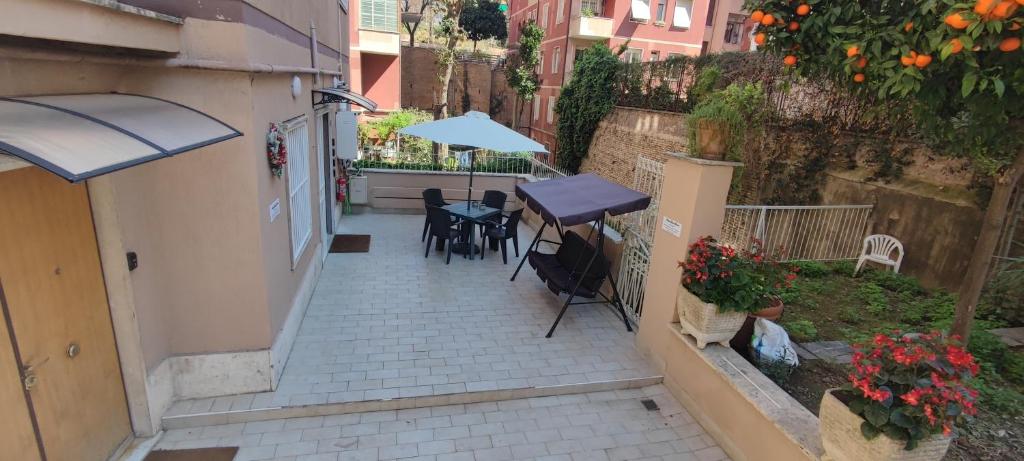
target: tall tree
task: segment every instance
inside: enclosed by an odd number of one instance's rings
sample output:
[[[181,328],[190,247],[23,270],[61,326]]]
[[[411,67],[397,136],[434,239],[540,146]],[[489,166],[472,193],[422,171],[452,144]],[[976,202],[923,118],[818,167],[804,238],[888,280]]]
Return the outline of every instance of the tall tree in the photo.
[[[415,38],[416,32],[423,19],[424,14],[429,10],[434,0],[401,0],[401,7],[402,15],[401,17],[403,25],[409,34],[409,46],[415,46]]]
[[[442,47],[437,50],[437,54],[439,90],[435,95],[435,119],[448,119],[448,104],[450,85],[454,67],[457,46],[465,37],[465,32],[459,25],[459,19],[466,5],[465,0],[436,0],[435,8],[439,9],[443,15],[438,28],[438,34],[443,41]],[[434,155],[436,160],[446,151],[447,147],[435,144]]]
[[[513,129],[518,129],[521,120],[522,110],[526,103],[532,101],[539,88],[539,81],[537,70],[539,63],[539,49],[544,36],[544,30],[537,25],[534,20],[527,20],[522,23],[517,52],[510,55],[508,64],[506,68],[506,79],[517,95],[513,103]]]
[[[507,38],[507,27],[506,18],[498,2],[487,0],[471,0],[465,7],[459,18],[459,26],[466,32],[467,38],[473,42],[473,50],[476,51],[479,40],[492,39],[503,40]]]
[[[894,106],[908,109],[916,122],[916,133],[946,154],[969,158],[977,171],[991,179],[992,190],[958,298],[952,332],[968,340],[977,305],[1008,210],[1013,191],[1024,175],[1024,53],[1020,52],[1024,20],[1018,8],[1022,0],[955,0],[854,2],[846,0],[747,0],[745,8],[754,12],[750,18],[760,23],[755,39],[761,50],[784,55],[784,63],[798,74],[823,74]]]

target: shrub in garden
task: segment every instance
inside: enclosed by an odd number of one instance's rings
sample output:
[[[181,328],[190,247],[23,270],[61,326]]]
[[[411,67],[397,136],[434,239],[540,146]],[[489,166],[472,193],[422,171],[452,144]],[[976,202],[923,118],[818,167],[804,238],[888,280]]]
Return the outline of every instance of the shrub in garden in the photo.
[[[975,403],[979,393],[965,383],[980,371],[973,356],[960,346],[958,341],[935,332],[921,335],[894,335],[878,334],[869,346],[856,345],[852,363],[854,370],[849,376],[850,383],[844,387],[842,395],[850,410],[865,419],[860,428],[865,438],[872,439],[883,433],[894,439],[906,441],[906,450],[914,449],[921,440],[934,434],[953,435],[957,425],[964,426],[977,411]]]
[[[816,337],[818,333],[814,323],[808,320],[796,320],[792,321],[783,321],[783,327],[792,338],[794,340],[798,342],[806,342],[813,341]]]
[[[833,270],[827,265],[818,261],[797,261],[793,263],[799,270],[800,276],[807,278],[820,278],[830,274]]]

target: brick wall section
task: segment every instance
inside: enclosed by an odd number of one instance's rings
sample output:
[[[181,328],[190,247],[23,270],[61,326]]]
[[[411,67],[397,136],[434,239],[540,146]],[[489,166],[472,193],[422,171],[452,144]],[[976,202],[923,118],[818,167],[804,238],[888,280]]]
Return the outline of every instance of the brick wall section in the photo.
[[[685,117],[681,114],[620,107],[616,107],[599,125],[591,142],[589,155],[585,158],[581,166],[581,171],[597,173],[603,177],[628,187],[632,186],[637,157],[641,155],[664,162],[668,159],[668,152],[686,152],[687,140]]]
[[[449,114],[459,115],[471,110],[479,111],[490,114],[492,119],[507,125],[511,123],[512,92],[508,85],[502,68],[494,69],[490,63],[468,61],[462,61],[455,65],[449,93]],[[412,107],[432,112],[435,95],[440,93],[436,54],[433,48],[403,46],[401,62],[402,68],[402,107]]]

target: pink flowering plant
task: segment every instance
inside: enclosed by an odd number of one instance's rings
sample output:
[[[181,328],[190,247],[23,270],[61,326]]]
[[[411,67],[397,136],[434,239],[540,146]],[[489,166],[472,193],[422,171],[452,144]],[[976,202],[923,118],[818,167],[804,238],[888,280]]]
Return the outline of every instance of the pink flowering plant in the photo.
[[[683,270],[680,281],[684,287],[704,302],[716,304],[720,310],[738,312],[755,312],[768,306],[772,298],[777,297],[781,290],[792,286],[792,282],[796,277],[796,267],[788,268],[769,260],[759,241],[754,241],[753,250],[739,251],[730,246],[721,244],[711,237],[707,235],[690,245],[686,261],[679,261],[679,265]]]
[[[893,336],[878,334],[870,346],[854,345],[855,353],[852,359],[853,371],[849,376],[850,383],[845,386],[839,396],[852,412],[863,417],[861,432],[869,440],[883,433],[894,439],[905,441],[907,450],[913,450],[921,440],[934,434],[953,435],[956,426],[966,424],[976,413],[975,401],[979,393],[964,383],[978,373],[979,367],[972,355],[962,348],[956,337],[948,338],[938,332],[914,335],[901,335],[897,331]]]

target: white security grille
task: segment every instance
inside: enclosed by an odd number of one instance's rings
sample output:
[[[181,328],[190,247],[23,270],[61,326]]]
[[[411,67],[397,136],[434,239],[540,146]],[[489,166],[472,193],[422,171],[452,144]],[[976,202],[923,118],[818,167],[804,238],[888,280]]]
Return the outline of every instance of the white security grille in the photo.
[[[304,118],[289,125],[286,130],[286,145],[288,153],[288,163],[289,211],[291,231],[292,255],[293,265],[297,262],[311,237],[312,225],[310,178],[309,151],[309,132],[307,122]]]
[[[856,259],[860,252],[863,240],[869,229],[869,222],[873,205],[791,206],[765,206],[727,205],[720,241],[741,249],[749,249],[756,238],[769,253],[779,252],[780,260],[831,260]]]
[[[634,324],[638,324],[641,314],[647,273],[649,268],[663,181],[663,163],[643,156],[639,156],[635,167],[633,188],[652,197],[650,206],[645,210],[625,215],[620,219],[608,220],[611,226],[619,230],[625,236],[625,241],[616,285],[628,316]]]

